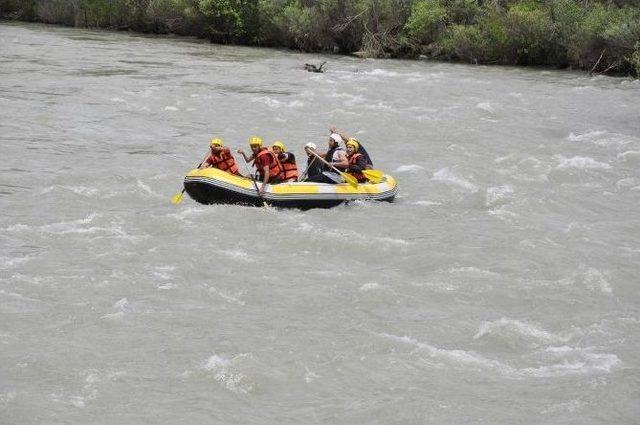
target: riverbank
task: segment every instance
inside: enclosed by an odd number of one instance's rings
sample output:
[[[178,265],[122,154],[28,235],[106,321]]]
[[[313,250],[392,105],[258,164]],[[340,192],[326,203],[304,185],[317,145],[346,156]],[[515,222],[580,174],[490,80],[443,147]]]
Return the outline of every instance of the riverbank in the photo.
[[[291,48],[309,52],[355,53],[369,57],[412,58],[421,57],[478,64],[531,65],[585,70],[595,74],[640,76],[640,4],[635,0],[620,0],[616,2],[602,2],[565,0],[535,1],[418,0],[408,3],[397,0],[358,0],[313,2],[296,0],[272,1],[202,0],[97,0],[80,2],[69,0],[0,0],[0,17],[79,27],[137,31],[147,33],[185,35],[208,39],[215,43]]]

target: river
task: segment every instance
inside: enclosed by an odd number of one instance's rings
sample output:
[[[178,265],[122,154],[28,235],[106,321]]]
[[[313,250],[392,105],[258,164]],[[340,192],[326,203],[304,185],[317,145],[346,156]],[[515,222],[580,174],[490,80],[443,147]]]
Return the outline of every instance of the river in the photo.
[[[4,22],[0,26],[0,388],[1,424],[528,424],[637,424],[640,414],[640,82],[565,71],[312,55],[280,50],[213,45],[202,41]],[[197,204],[187,198],[177,207],[169,201],[182,187],[182,176],[201,160],[212,136],[222,137],[230,147],[245,146],[249,135],[281,140],[301,158],[305,142],[325,143],[331,123],[362,140],[378,168],[396,176],[400,191],[395,203],[358,203],[327,210],[306,211]],[[302,64],[325,61],[326,74],[306,73]]]

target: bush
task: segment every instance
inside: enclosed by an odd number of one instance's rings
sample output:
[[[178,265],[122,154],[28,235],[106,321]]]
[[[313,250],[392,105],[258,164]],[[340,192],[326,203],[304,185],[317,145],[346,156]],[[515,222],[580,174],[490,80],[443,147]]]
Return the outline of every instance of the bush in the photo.
[[[322,43],[322,39],[317,37],[312,37],[313,28],[312,13],[310,8],[303,7],[299,1],[294,1],[283,9],[282,16],[282,20],[286,33],[292,41],[292,45],[307,51],[312,51],[318,48]]]
[[[208,31],[212,38],[220,41],[221,38],[226,40],[228,36],[237,36],[241,34],[243,24],[239,13],[233,6],[230,0],[199,0],[198,5],[199,9],[207,19]]]
[[[0,17],[30,21],[36,19],[36,7],[35,0],[0,0]]]
[[[488,47],[488,42],[478,26],[474,25],[453,25],[447,29],[444,37],[442,41],[442,48],[449,57],[454,58],[471,63],[476,63],[480,61],[485,57]]]
[[[584,20],[580,23],[573,47],[569,52],[569,58],[580,67],[590,69],[594,67],[596,71],[608,70],[629,71],[630,65],[624,58],[633,54],[636,42],[640,39],[640,10],[628,7],[620,8],[610,5],[596,4],[586,12]]]
[[[506,33],[509,39],[506,52],[508,61],[512,63],[524,65],[535,64],[545,64],[552,49],[552,43],[554,36],[554,25],[547,10],[542,9],[534,3],[520,3],[511,6],[507,11],[505,24],[506,28]]]
[[[356,5],[358,20],[355,28],[362,28],[361,49],[367,52],[369,55],[379,57],[397,54],[402,45],[402,39],[400,35],[407,18],[407,13],[403,5],[396,0],[360,0]],[[357,41],[357,35],[354,41]]]
[[[482,15],[482,8],[480,7],[479,0],[441,0],[443,5],[447,11],[451,21],[458,24],[465,24],[469,25],[475,23],[477,18]]]
[[[433,42],[437,39],[444,29],[446,25],[448,16],[447,11],[437,0],[420,0],[412,6],[411,13],[405,26],[405,30],[411,41],[421,44],[428,44]]]
[[[486,40],[486,44],[484,52],[483,62],[494,63],[502,63],[506,64],[511,63],[506,54],[510,39],[506,27],[506,18],[503,13],[495,9],[490,9],[485,14],[478,22],[478,26]]]

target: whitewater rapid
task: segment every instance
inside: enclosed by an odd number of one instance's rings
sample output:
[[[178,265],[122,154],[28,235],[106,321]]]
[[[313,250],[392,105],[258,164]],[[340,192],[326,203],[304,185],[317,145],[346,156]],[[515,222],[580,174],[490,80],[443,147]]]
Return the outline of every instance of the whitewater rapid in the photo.
[[[2,22],[0,36],[0,424],[137,424],[141,423],[240,424],[425,424],[512,423],[577,424],[634,424],[640,416],[640,298],[636,287],[640,279],[640,84],[636,81],[562,71],[304,55],[289,51],[212,45],[202,41]],[[328,210],[303,211],[196,204],[187,198],[177,207],[169,201],[182,187],[183,175],[201,161],[211,136],[222,137],[230,147],[244,147],[250,135],[281,140],[301,158],[305,142],[325,143],[331,123],[362,140],[378,168],[395,176],[401,189],[395,203],[355,203]],[[305,72],[301,65],[328,60],[324,75]]]

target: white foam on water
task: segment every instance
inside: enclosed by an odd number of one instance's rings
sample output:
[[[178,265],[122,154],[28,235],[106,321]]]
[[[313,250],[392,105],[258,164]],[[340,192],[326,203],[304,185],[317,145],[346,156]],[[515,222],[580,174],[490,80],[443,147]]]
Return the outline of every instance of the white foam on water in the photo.
[[[590,131],[580,134],[571,133],[566,139],[572,142],[586,142],[603,147],[616,147],[625,146],[629,144],[636,143],[640,140],[638,137],[615,133],[611,133],[607,131],[597,130],[590,130]]]
[[[484,337],[498,334],[507,336],[512,335],[516,335],[535,340],[544,343],[548,343],[567,342],[571,337],[557,335],[544,330],[534,325],[520,321],[504,317],[496,321],[486,322],[481,325],[478,331],[472,338],[479,339]]]
[[[178,111],[179,109],[178,107],[172,106],[167,106],[163,109],[166,111]]]
[[[388,339],[413,346],[419,350],[426,352],[429,357],[456,365],[475,367],[495,371],[501,375],[514,379],[520,379],[528,377],[559,377],[571,375],[590,375],[606,373],[610,373],[613,368],[622,364],[615,354],[607,354],[595,353],[592,348],[575,348],[566,346],[558,347],[548,347],[536,354],[543,357],[542,362],[551,363],[533,367],[517,368],[505,363],[488,358],[476,352],[454,349],[442,349],[416,340],[407,336],[401,337],[384,333],[380,336]],[[515,326],[515,329],[526,332],[530,332],[537,337],[545,335],[538,330]]]
[[[494,107],[488,102],[482,102],[477,104],[476,103],[476,108],[483,110],[490,113],[494,113],[495,111]]]
[[[215,288],[211,288],[210,287],[209,292],[217,294],[219,296],[225,300],[232,303],[238,305],[243,306],[247,303],[246,302],[238,298],[220,291]]]
[[[139,238],[135,236],[128,235],[122,228],[116,225],[112,225],[107,227],[92,226],[88,227],[83,226],[89,224],[97,217],[97,213],[92,213],[83,219],[74,220],[65,222],[53,223],[39,227],[40,232],[59,235],[78,234],[92,234],[103,233],[110,236],[114,236],[126,239],[134,240]]]
[[[388,237],[375,237],[374,240],[381,242],[385,244],[399,246],[407,246],[412,244],[408,241],[403,239]],[[367,239],[372,240],[363,235],[360,236],[365,240]]]
[[[256,259],[252,257],[249,253],[243,250],[239,249],[230,249],[228,250],[219,250],[215,252],[219,252],[218,253],[231,259],[238,260],[249,263],[253,263],[256,262]]]
[[[394,111],[395,113],[395,108],[392,107],[392,106],[381,101],[378,101],[374,103],[370,102],[366,102],[363,106],[363,108],[373,110],[377,110]]]
[[[499,157],[495,159],[494,158],[494,163],[499,164],[506,161],[510,161],[515,159],[516,158],[514,154],[513,153],[511,154]]]
[[[21,224],[15,224],[9,226],[5,228],[0,229],[1,231],[6,232],[11,232],[11,233],[15,232],[19,232],[27,230],[29,230],[31,227],[27,225]]]
[[[4,289],[0,289],[0,294],[6,296],[10,298],[19,299],[17,300],[36,303],[42,302],[41,301],[33,298],[27,297],[21,294],[14,292],[9,291],[9,292],[5,291]]]
[[[69,190],[79,195],[85,196],[88,197],[94,197],[98,192],[98,190],[94,188],[91,188],[83,186],[63,186],[61,187]]]
[[[48,396],[53,402],[65,405],[69,405],[83,410],[86,406],[85,402],[86,398],[82,396],[73,396],[65,397],[58,394],[53,393]]]
[[[571,158],[567,158],[561,155],[555,155],[554,157],[559,163],[556,167],[556,169],[567,169],[571,168],[580,169],[609,169],[612,167],[607,163],[600,162],[590,157],[575,156]]]
[[[399,73],[394,71],[390,71],[383,69],[377,69],[377,68],[370,71],[363,71],[358,74],[369,76],[373,76],[392,77],[396,77],[403,76],[403,75]],[[411,75],[409,74],[404,74],[404,76]]]
[[[125,297],[124,297],[113,304],[113,308],[119,310],[124,311],[129,308],[129,303],[127,298]]]
[[[342,241],[347,240],[362,243],[371,246],[372,240],[379,243],[375,245],[386,249],[393,247],[402,247],[412,245],[412,243],[403,239],[388,237],[373,237],[355,232],[351,230],[340,230],[336,229],[322,230],[317,226],[313,226],[305,222],[298,223],[297,229],[303,232],[313,233],[315,237],[325,237]]]
[[[329,97],[340,99],[342,103],[346,104],[351,105],[358,103],[362,103],[366,101],[362,95],[356,95],[348,93],[342,92],[333,92]]]
[[[424,170],[425,168],[419,165],[413,164],[410,164],[406,165],[402,165],[395,169],[394,172],[397,173],[415,173]]]
[[[575,142],[589,141],[599,137],[607,133],[606,131],[598,130],[590,130],[584,133],[574,134],[572,131],[567,138],[567,140]]]
[[[514,190],[513,186],[509,185],[501,185],[503,186],[491,187],[487,188],[486,193],[485,206],[492,207],[502,203],[513,196]]]
[[[7,270],[14,267],[28,262],[34,258],[28,254],[24,256],[16,257],[0,257],[0,269]]]
[[[211,213],[211,209],[208,210],[204,208],[195,205],[191,205],[181,209],[181,211],[174,213],[167,214],[168,217],[171,217],[181,222],[187,221],[188,218],[192,217],[196,217],[202,215],[206,213]]]
[[[412,202],[413,205],[426,206],[439,206],[443,204],[441,202],[431,201],[422,200],[418,201]]]
[[[557,403],[550,406],[546,408],[541,411],[542,414],[546,414],[562,412],[575,413],[581,410],[590,403],[581,400],[575,399],[567,402]]]
[[[500,370],[513,371],[513,368],[494,360],[489,359],[479,354],[472,351],[459,350],[453,349],[454,350],[441,349],[431,345],[417,341],[418,340],[405,336],[401,337],[394,335],[383,333],[382,337],[413,346],[424,351],[431,357],[440,360],[447,361],[451,363]]]
[[[275,108],[287,107],[288,108],[299,108],[304,107],[305,103],[299,100],[294,100],[287,102],[283,102],[277,99],[272,98],[267,96],[260,96],[258,97],[254,97],[250,100],[255,103],[263,103],[270,107]]]
[[[307,367],[305,365],[305,376],[304,378],[306,383],[311,383],[321,377]]]
[[[6,404],[16,399],[17,393],[14,391],[9,390],[5,393],[0,393],[0,403],[2,404]]]
[[[447,168],[442,168],[433,174],[432,180],[439,181],[457,186],[469,191],[473,192],[477,192],[478,190],[477,186],[468,181],[464,179],[459,177]]]
[[[165,199],[167,198],[163,195],[159,193],[155,192],[146,184],[139,179],[136,179],[137,185],[137,186],[145,192],[155,198],[160,199]]]
[[[487,211],[488,214],[494,216],[499,219],[501,220],[505,220],[505,221],[511,218],[516,218],[520,215],[512,211],[507,210],[505,206],[499,206],[501,207],[494,208]]]
[[[625,163],[629,163],[636,164],[640,163],[640,151],[633,150],[629,150],[621,153],[617,155],[617,159]]]
[[[383,287],[379,284],[375,282],[369,282],[371,283],[366,283],[361,286],[360,285],[359,291],[360,291],[364,292],[377,290],[382,288]]]
[[[584,282],[588,289],[594,291],[598,291],[602,293],[607,295],[611,295],[613,291],[611,285],[605,277],[603,273],[597,269],[593,268],[588,268],[584,273]]]
[[[549,347],[545,350],[545,354],[549,355],[556,363],[537,367],[524,368],[518,371],[519,375],[525,377],[529,376],[538,377],[560,377],[570,375],[590,375],[604,373],[610,373],[613,368],[621,365],[620,359],[614,354],[607,354],[595,353],[592,348],[576,348],[565,346],[558,347]]]
[[[118,97],[114,97],[110,99],[112,102],[119,103],[125,103],[127,102],[123,99]]]
[[[466,267],[458,267],[450,268],[448,271],[449,274],[466,274],[479,275],[487,277],[495,278],[500,277],[500,274],[492,271],[482,269],[472,266]]]
[[[621,179],[616,182],[616,187],[617,189],[626,188],[632,188],[640,184],[640,179],[632,178],[623,178],[625,179]]]
[[[109,320],[119,320],[123,318],[127,312],[131,311],[130,305],[126,297],[119,300],[113,304],[112,308],[116,310],[115,312],[106,314],[100,317]]]
[[[236,394],[246,394],[252,391],[254,386],[245,375],[236,371],[236,363],[243,358],[248,357],[248,354],[241,354],[231,359],[213,354],[207,361],[203,368],[213,374],[215,380],[219,382],[224,388]]]
[[[159,279],[164,280],[168,280],[172,278],[173,277],[169,274],[165,272],[159,271],[154,271],[153,274],[153,276]]]
[[[571,222],[563,229],[563,233],[568,234],[574,232],[584,232],[590,229],[590,227],[582,223]]]

